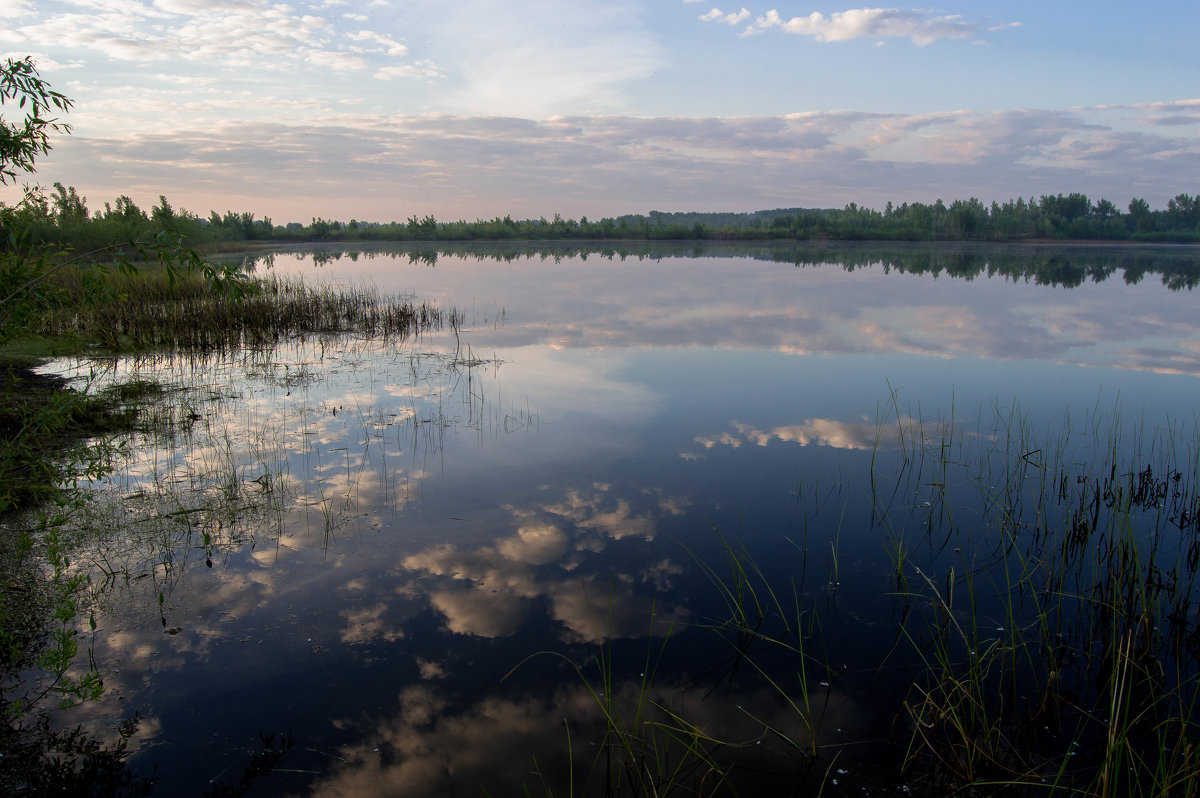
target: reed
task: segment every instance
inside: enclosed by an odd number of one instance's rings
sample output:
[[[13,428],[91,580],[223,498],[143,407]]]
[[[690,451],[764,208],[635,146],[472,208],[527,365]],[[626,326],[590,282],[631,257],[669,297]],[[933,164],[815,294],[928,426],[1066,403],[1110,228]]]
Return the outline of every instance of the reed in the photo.
[[[952,544],[957,557],[930,556],[940,570],[915,563],[907,552],[913,541],[896,545],[897,598],[911,609],[900,629],[917,657],[917,681],[902,705],[912,730],[906,747],[906,767],[922,772],[937,788],[1041,789],[1048,784],[1086,795],[1164,795],[1200,780],[1194,750],[1200,728],[1193,715],[1200,690],[1197,565],[1200,558],[1196,442],[1171,425],[1149,433],[1094,416],[1078,432],[1067,418],[1059,435],[1035,436],[1022,414],[997,408],[994,428],[974,437],[975,447],[945,447],[942,440],[914,440],[904,462],[920,461],[916,447],[937,452],[903,478],[926,481],[929,467],[977,490],[970,522],[952,523],[939,541],[926,534],[916,541],[934,556]],[[1087,451],[1070,441],[1087,440]]]
[[[264,349],[285,340],[305,335],[350,333],[373,338],[403,338],[426,330],[455,329],[464,322],[461,312],[437,308],[404,295],[383,295],[372,287],[312,287],[296,279],[254,278],[239,295],[214,291],[202,275],[191,273],[174,274],[150,267],[137,272],[110,274],[101,293],[95,292],[91,282],[70,271],[56,276],[54,300],[15,333],[21,336],[57,340],[64,349],[88,345],[114,351],[168,350],[196,353]]]
[[[566,662],[584,687],[599,715],[598,738],[586,741],[595,749],[580,782],[576,783],[574,750],[569,723],[567,727],[567,759],[570,765],[566,794],[662,796],[681,794],[699,796],[737,794],[729,777],[730,765],[721,759],[721,752],[731,745],[697,723],[687,720],[680,706],[672,706],[671,691],[658,683],[660,659],[672,635],[669,628],[659,640],[650,639],[637,677],[624,677],[607,630],[612,628],[612,596],[605,622],[593,611],[597,633],[605,642],[598,647],[595,655],[580,665],[559,652],[541,651],[520,662],[510,674],[533,658],[550,655]],[[561,794],[563,786],[541,777],[539,787],[547,796]],[[655,631],[657,622],[652,608],[650,626]]]
[[[903,673],[893,689],[895,719],[891,746],[902,778],[923,794],[1200,795],[1200,583],[1200,437],[1175,421],[1150,429],[1093,411],[1080,424],[1067,417],[1058,431],[1039,433],[1020,410],[995,404],[989,420],[971,431],[955,420],[920,421],[920,414],[903,415],[894,392],[882,415],[867,488],[871,520],[891,561],[896,641],[873,674]],[[800,738],[767,728],[792,744],[799,770],[829,772],[844,750],[821,743],[823,706],[810,686],[815,672],[832,682],[846,653],[830,649],[820,621],[840,601],[837,593],[805,594],[807,535],[790,586],[762,570],[748,546],[716,532],[726,567],[697,559],[725,610],[708,628],[724,638],[732,654],[727,668],[748,670],[787,702],[806,730]],[[841,516],[822,544],[835,554],[841,545]],[[826,584],[837,584],[839,569],[837,555],[826,564]]]

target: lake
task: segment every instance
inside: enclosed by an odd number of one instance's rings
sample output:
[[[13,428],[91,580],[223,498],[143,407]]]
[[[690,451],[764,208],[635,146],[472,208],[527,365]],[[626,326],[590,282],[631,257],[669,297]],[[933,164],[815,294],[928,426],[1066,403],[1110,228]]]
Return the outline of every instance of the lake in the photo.
[[[401,292],[464,313],[461,326],[397,341],[318,336],[263,350],[53,364],[55,370],[105,380],[162,379],[170,390],[108,483],[100,484],[80,557],[94,583],[94,658],[106,695],[66,715],[107,731],[136,712],[130,769],[159,775],[158,794],[185,795],[248,784],[261,794],[382,795],[628,794],[741,792],[751,794],[900,794],[990,778],[1087,784],[1112,750],[1111,727],[1129,751],[1165,750],[1161,729],[1195,735],[1189,708],[1196,697],[1197,400],[1200,396],[1200,251],[1194,248],[935,245],[663,246],[286,247],[247,256],[254,275]],[[1116,684],[1154,711],[1152,721],[1121,713],[1107,685]]]

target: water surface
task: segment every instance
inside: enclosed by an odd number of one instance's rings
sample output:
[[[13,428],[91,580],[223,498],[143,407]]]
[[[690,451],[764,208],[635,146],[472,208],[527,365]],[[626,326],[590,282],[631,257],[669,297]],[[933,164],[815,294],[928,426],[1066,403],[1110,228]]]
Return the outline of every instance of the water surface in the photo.
[[[201,358],[148,357],[99,366],[101,379],[149,376],[174,386],[160,431],[140,438],[116,476],[90,556],[99,592],[94,657],[108,687],[104,699],[74,712],[101,725],[140,713],[131,762],[138,773],[158,769],[161,794],[199,794],[216,782],[236,782],[265,735],[295,741],[261,790],[297,794],[500,794],[587,781],[602,734],[595,679],[594,658],[608,652],[618,698],[650,697],[726,742],[758,786],[794,790],[828,776],[785,742],[813,737],[837,758],[843,784],[895,777],[863,764],[885,754],[913,678],[911,653],[897,646],[897,541],[906,539],[913,567],[963,569],[964,533],[991,556],[978,479],[935,480],[913,467],[914,437],[986,460],[1013,435],[1082,468],[1100,453],[1171,440],[1187,466],[1200,376],[1200,323],[1193,289],[1199,255],[1185,249],[924,247],[649,249],[589,253],[573,249],[281,250],[253,259],[256,275],[379,287],[466,311],[464,327],[400,342],[327,337]],[[781,667],[783,691],[771,688],[714,627],[730,616],[718,579],[730,575],[727,546],[743,551],[801,619],[811,658],[803,675],[784,651],[755,651],[763,668]],[[807,723],[792,706],[801,681],[821,698]],[[1003,610],[983,588],[980,617]]]

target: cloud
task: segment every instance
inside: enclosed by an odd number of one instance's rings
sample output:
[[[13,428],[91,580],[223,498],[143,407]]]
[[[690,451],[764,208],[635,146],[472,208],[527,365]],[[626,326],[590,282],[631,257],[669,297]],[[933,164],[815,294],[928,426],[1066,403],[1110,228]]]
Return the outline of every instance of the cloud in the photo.
[[[795,758],[793,750],[768,731],[785,729],[790,746],[819,745],[869,737],[872,709],[836,685],[820,688],[820,706],[811,725],[799,723],[795,706],[772,688],[735,683],[726,690],[707,692],[703,685],[683,686],[643,678],[625,679],[615,675],[599,695],[587,684],[534,685],[532,690],[513,689],[469,702],[439,685],[410,684],[369,719],[357,717],[336,720],[339,728],[352,729],[355,741],[340,748],[331,767],[313,784],[312,793],[327,796],[467,794],[485,789],[494,794],[527,794],[530,783],[542,785],[547,793],[593,794],[600,791],[604,773],[598,742],[610,735],[612,718],[638,717],[637,740],[667,763],[692,763],[696,756],[672,730],[687,726],[732,744],[721,752],[737,758],[738,767],[759,775],[759,793],[778,794],[797,779],[790,771],[761,790],[762,773],[781,773]],[[532,752],[556,752],[552,757]]]
[[[561,558],[566,551],[567,537],[559,527],[545,523],[534,523],[521,526],[515,536],[498,541],[497,548],[500,554],[511,560],[524,562],[534,565],[540,565],[554,562]]]
[[[11,27],[3,32],[3,38],[8,41],[22,43],[27,42],[34,43],[55,42],[57,47],[80,48],[95,50],[111,58],[121,60],[163,60],[172,56],[171,41],[147,32],[148,26],[142,25],[148,14],[146,9],[139,7],[140,11],[129,13],[100,12],[85,14],[65,13],[31,24]]]
[[[735,448],[740,447],[742,440],[728,433],[722,433],[721,435],[711,436],[713,435],[697,436],[694,440],[706,449],[710,449],[720,445],[726,445]]]
[[[701,21],[711,22],[715,21],[730,25],[736,25],[744,21],[750,17],[752,13],[743,7],[737,12],[727,14],[714,7],[708,12],[700,16]]]
[[[544,215],[599,216],[651,210],[748,209],[771,207],[840,207],[851,201],[878,208],[890,202],[979,197],[986,202],[1070,190],[1120,201],[1129,196],[1146,196],[1153,202],[1196,189],[1189,178],[1200,171],[1200,141],[1193,126],[1141,124],[1175,108],[965,111],[913,114],[836,111],[732,118],[700,117],[556,116],[545,119],[482,116],[348,114],[326,110],[314,99],[197,87],[187,96],[173,88],[144,92],[119,105],[120,90],[76,107],[76,135],[59,140],[38,171],[42,182],[64,181],[96,200],[128,193],[142,204],[166,193],[176,204],[200,212],[242,201],[247,209],[276,218],[307,219],[314,215],[387,221],[432,212],[438,219]],[[233,113],[251,100],[277,121],[245,121],[188,129],[191,107],[205,104]],[[81,136],[94,118],[132,126],[118,137]]]
[[[443,615],[450,631],[459,634],[486,637],[502,637],[515,633],[526,612],[526,603],[521,597],[510,592],[499,593],[495,589],[479,588],[465,590],[457,589],[431,592],[430,597],[431,605]]]
[[[444,77],[444,73],[434,62],[422,59],[410,64],[382,67],[373,74],[376,79],[387,80],[395,78],[406,78],[436,80]]]
[[[351,41],[373,43],[379,45],[387,55],[402,56],[408,54],[408,47],[405,45],[396,41],[389,36],[383,35],[370,31],[363,30],[356,33],[349,34],[347,38]]]
[[[427,66],[406,71],[394,60],[408,56],[408,47],[391,35],[368,30],[341,31],[338,22],[352,16],[367,21],[364,15],[333,14],[334,3],[307,9],[257,0],[236,3],[229,0],[157,0],[151,6],[131,0],[74,0],[64,6],[85,11],[46,11],[38,20],[1,31],[0,38],[12,42],[55,42],[56,47],[67,47],[97,54],[117,62],[173,61],[181,71],[191,64],[200,64],[220,70],[239,69],[244,77],[252,72],[262,75],[309,66],[315,68],[314,80],[326,68],[339,72],[364,72],[372,66],[386,70],[389,77],[420,77],[441,76]]]
[[[6,19],[11,19],[15,17],[33,13],[34,8],[31,0],[0,0],[0,14]]]
[[[716,435],[698,436],[695,440],[706,448],[722,445],[737,449],[745,441],[761,447],[769,445],[773,440],[794,443],[804,446],[818,446],[851,450],[868,450],[878,447],[894,447],[900,443],[899,427],[914,428],[920,424],[917,420],[907,417],[900,420],[900,424],[882,425],[868,420],[850,421],[817,418],[804,420],[797,424],[781,425],[765,431],[741,422],[732,422],[737,435],[727,432]]]
[[[324,51],[313,51],[305,53],[305,60],[312,65],[328,68],[340,72],[354,72],[361,71],[367,68],[367,63],[365,59],[355,55],[344,53]]]
[[[908,38],[921,47],[937,41],[973,38],[982,34],[1016,26],[1020,23],[993,24],[988,22],[966,20],[960,15],[947,15],[937,16],[927,11],[874,8],[864,8],[832,13],[828,18],[816,11],[806,17],[782,18],[777,10],[770,10],[746,29],[745,33],[751,34],[777,28],[787,33],[811,37],[821,42],[846,41],[859,38]]]
[[[404,638],[403,630],[395,623],[389,623],[386,618],[389,609],[387,604],[381,602],[372,606],[353,610],[343,610],[339,613],[345,620],[345,624],[339,633],[342,643],[366,643],[378,638],[389,641],[395,641]]]
[[[637,637],[662,630],[685,617],[685,609],[655,607],[655,593],[684,570],[665,559],[642,569],[637,575],[615,572],[603,565],[602,574],[590,573],[585,566],[590,555],[603,551],[610,541],[634,536],[653,540],[655,521],[651,514],[634,514],[628,501],[607,496],[610,486],[598,484],[588,491],[569,490],[560,501],[529,509],[509,508],[517,525],[515,533],[497,539],[491,544],[467,552],[449,544],[437,544],[404,558],[403,567],[436,584],[428,593],[430,605],[444,618],[447,629],[456,634],[496,638],[514,634],[543,598],[551,618],[561,625],[561,635],[565,640],[598,642],[610,637]],[[352,622],[346,635],[379,634],[387,628],[382,622],[382,607],[345,615]],[[662,514],[673,514],[689,504],[687,497],[673,497],[665,501],[651,490]],[[599,596],[603,596],[603,613],[597,610]]]
[[[25,50],[19,51],[9,50],[5,52],[4,57],[19,60],[27,57],[32,59],[40,73],[71,69],[78,69],[84,65],[81,61],[73,60],[68,63],[60,62],[39,52]]]

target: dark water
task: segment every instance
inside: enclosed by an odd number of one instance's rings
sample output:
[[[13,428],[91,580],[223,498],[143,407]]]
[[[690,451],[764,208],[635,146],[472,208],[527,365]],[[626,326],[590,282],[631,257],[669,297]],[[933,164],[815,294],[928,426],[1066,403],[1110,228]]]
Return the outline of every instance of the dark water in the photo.
[[[106,728],[138,712],[131,767],[160,775],[159,794],[194,794],[239,780],[265,736],[294,744],[256,787],[263,794],[500,795],[606,787],[601,705],[664,707],[728,745],[716,757],[738,762],[745,792],[804,793],[833,778],[845,785],[903,787],[891,764],[907,739],[902,706],[919,674],[920,651],[897,631],[906,619],[898,570],[917,594],[967,571],[977,574],[976,624],[1002,630],[1011,586],[987,569],[1002,561],[987,501],[1011,489],[1003,468],[1028,461],[1077,476],[1116,450],[1122,465],[1170,451],[1186,484],[1194,478],[1200,339],[1194,250],[924,248],[641,250],[626,254],[507,250],[277,252],[256,271],[404,292],[467,312],[464,328],[401,342],[326,338],[200,359],[147,358],[99,368],[101,377],[154,376],[177,386],[162,412],[175,422],[140,440],[93,515],[103,529],[89,545],[98,606],[94,656],[107,688],[104,698],[71,714]],[[749,563],[740,606],[772,610],[758,628],[788,644],[746,643],[728,623],[737,583],[730,550]],[[1182,528],[1157,557],[1175,563],[1187,545]],[[680,780],[708,785],[701,765]]]

